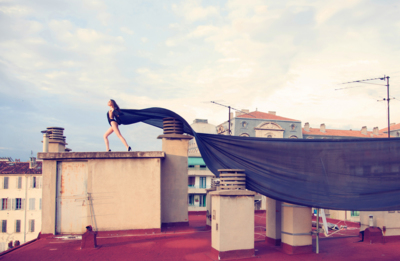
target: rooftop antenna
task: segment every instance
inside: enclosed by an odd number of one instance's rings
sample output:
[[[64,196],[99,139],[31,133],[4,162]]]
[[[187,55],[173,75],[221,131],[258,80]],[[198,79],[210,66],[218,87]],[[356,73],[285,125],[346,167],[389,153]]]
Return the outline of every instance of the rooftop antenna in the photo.
[[[384,75],[384,77],[373,78],[369,79],[357,80],[355,81],[340,83],[343,84],[360,83],[377,85],[382,86],[386,86],[387,88],[387,98],[383,98],[383,101],[387,100],[387,108],[388,126],[388,138],[390,138],[390,108],[389,103],[391,99],[390,100],[389,91],[389,76]],[[385,81],[386,79],[386,84],[383,84],[371,83],[367,81],[372,81],[374,80],[381,80]],[[340,90],[352,88],[356,88],[354,87],[347,87],[343,88],[339,88],[334,90]]]
[[[251,116],[255,118],[257,118],[253,115],[252,115],[249,113],[244,112],[238,109],[236,109],[230,106],[222,104],[219,103],[214,101],[210,101],[210,102],[221,106],[226,107],[229,109],[228,120],[228,131],[230,136],[231,134],[230,123],[231,119],[230,114],[231,116],[230,112],[231,114],[231,109],[242,112],[244,114],[250,115]]]

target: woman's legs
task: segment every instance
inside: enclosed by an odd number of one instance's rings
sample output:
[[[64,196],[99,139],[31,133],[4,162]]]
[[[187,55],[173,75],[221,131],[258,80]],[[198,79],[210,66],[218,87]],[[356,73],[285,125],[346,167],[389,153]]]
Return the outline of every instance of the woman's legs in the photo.
[[[119,130],[118,125],[115,121],[112,121],[111,124],[113,130],[120,139],[125,146],[127,150],[129,147],[126,141],[122,135],[121,134]]]
[[[105,141],[106,147],[106,151],[109,151],[109,144],[108,137],[112,132],[113,134],[113,129],[111,126],[106,132],[103,137]]]

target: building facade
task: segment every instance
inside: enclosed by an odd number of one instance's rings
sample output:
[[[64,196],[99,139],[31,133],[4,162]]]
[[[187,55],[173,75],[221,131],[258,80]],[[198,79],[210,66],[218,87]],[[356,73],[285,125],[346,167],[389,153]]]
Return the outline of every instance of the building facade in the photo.
[[[42,190],[42,162],[37,161],[32,157],[30,162],[0,161],[0,193],[1,205],[0,218],[2,228],[0,236],[0,252],[7,250],[11,246],[16,246],[37,238],[41,228],[41,212]]]
[[[188,211],[194,212],[199,211],[207,211],[207,203],[206,197],[207,189],[211,188],[211,184],[212,180],[215,176],[207,167],[205,163],[202,158],[197,146],[195,138],[189,141],[188,160]],[[203,133],[216,134],[216,129],[215,125],[209,124],[207,119],[195,119],[191,126],[195,131],[199,133]]]

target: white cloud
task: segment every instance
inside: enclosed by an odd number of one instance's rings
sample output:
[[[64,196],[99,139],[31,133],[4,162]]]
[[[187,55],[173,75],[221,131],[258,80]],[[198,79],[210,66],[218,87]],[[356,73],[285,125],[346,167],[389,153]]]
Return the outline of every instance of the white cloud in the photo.
[[[209,17],[218,16],[219,14],[219,8],[215,6],[211,6],[203,7],[200,0],[185,0],[181,2],[182,3],[172,5],[172,9],[177,15],[182,16],[184,17],[186,21],[190,22],[194,22],[199,20],[203,20]]]
[[[133,35],[134,33],[130,28],[126,27],[122,27],[121,26],[120,31],[130,35]]]

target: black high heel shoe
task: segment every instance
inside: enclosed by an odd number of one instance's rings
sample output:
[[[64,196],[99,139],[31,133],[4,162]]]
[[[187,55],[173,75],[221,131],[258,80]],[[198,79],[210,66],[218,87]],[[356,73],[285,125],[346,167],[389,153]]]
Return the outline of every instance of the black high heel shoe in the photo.
[[[131,147],[129,145],[128,152],[131,151]]]

